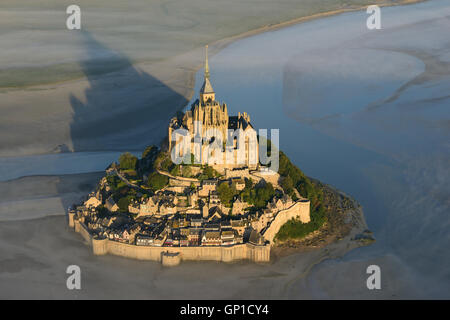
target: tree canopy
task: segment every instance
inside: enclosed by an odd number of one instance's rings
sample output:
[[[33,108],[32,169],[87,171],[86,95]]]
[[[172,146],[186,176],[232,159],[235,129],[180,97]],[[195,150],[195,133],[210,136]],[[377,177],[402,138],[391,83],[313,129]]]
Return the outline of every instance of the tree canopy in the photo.
[[[124,153],[119,157],[119,165],[122,170],[135,170],[137,165],[138,159],[137,157],[128,152]]]
[[[227,207],[231,207],[231,205],[233,198],[237,193],[234,183],[230,186],[228,182],[223,182],[217,187],[217,191],[220,199],[222,203],[223,204]]]
[[[153,192],[154,192],[161,189],[167,185],[169,181],[168,177],[157,172],[154,172],[149,175],[147,184]]]
[[[258,209],[266,207],[268,203],[273,197],[275,195],[275,191],[272,184],[267,182],[265,183],[259,183],[255,186],[251,183],[246,183],[246,187],[244,189],[241,194],[242,199],[247,202],[251,204]]]

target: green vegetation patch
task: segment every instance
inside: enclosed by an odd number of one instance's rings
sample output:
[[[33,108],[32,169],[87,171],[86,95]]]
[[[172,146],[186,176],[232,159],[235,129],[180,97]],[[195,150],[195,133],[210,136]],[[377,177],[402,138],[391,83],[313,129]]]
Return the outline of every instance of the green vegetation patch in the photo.
[[[266,207],[269,202],[275,195],[275,191],[271,183],[259,183],[254,186],[252,180],[246,180],[246,186],[242,191],[240,195],[242,200],[249,203],[249,204],[253,205],[254,209],[261,209]]]
[[[292,219],[285,223],[280,229],[277,234],[275,238],[277,240],[284,241],[290,239],[298,239],[302,238],[311,233],[319,229],[324,224],[326,220],[325,209],[321,206],[311,217],[311,221],[308,223],[303,223],[297,219]]]
[[[220,183],[220,184],[217,188],[217,190],[221,203],[227,207],[231,207],[232,205],[232,201],[234,197],[237,193],[237,191],[234,184],[231,185],[227,181]]]
[[[120,169],[125,170],[135,170],[137,166],[138,160],[138,158],[130,153],[128,152],[127,152],[119,156],[119,163]]]
[[[275,238],[282,241],[290,239],[288,238],[297,239],[302,238],[308,234],[317,230],[327,221],[326,210],[323,204],[323,190],[319,187],[313,184],[309,178],[297,167],[289,159],[283,152],[279,151],[279,173],[282,178],[281,185],[283,191],[291,196],[295,200],[297,197],[295,191],[296,189],[301,196],[310,200],[311,206],[310,215],[311,221],[305,224],[298,220],[291,220],[281,227]],[[270,147],[270,142],[268,144]]]
[[[163,188],[169,183],[169,179],[167,176],[157,173],[159,172],[154,172],[149,175],[147,184],[150,189],[154,192],[155,192]]]

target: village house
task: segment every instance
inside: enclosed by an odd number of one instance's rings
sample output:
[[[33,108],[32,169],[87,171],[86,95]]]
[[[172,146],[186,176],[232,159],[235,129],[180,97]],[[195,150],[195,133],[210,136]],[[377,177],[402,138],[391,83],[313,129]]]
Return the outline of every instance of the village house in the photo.
[[[249,205],[247,202],[243,201],[238,197],[237,197],[233,204],[231,212],[232,215],[241,215],[245,214],[244,208],[245,209],[249,207]]]
[[[221,238],[221,245],[232,245],[235,243],[234,238],[234,233],[232,230],[228,230],[226,231],[222,231],[220,236]]]
[[[149,197],[146,201],[146,202],[140,204],[139,213],[139,215],[153,215],[157,213],[158,211],[158,198],[154,196],[153,197]]]
[[[96,193],[91,193],[88,198],[84,203],[84,206],[87,208],[96,208],[102,204],[102,198],[100,193],[98,192]]]
[[[142,235],[137,235],[135,241],[136,245],[141,246],[149,246],[153,245],[154,238],[152,236]]]
[[[198,246],[201,234],[203,229],[197,228],[190,228],[189,231],[188,237],[189,245],[194,246]]]
[[[245,230],[247,227],[245,221],[241,219],[239,220],[231,220],[231,225],[232,229],[236,231],[238,234],[242,236],[244,234]]]
[[[221,245],[221,239],[220,232],[218,231],[205,231],[203,234],[201,242],[203,246],[217,246]]]
[[[245,187],[245,180],[243,178],[239,177],[234,177],[229,180],[230,182],[230,184],[234,184],[237,191],[242,191]]]
[[[212,179],[208,180],[203,180],[202,183],[201,188],[200,188],[198,193],[199,197],[208,197],[210,193],[216,191],[217,183],[217,179]]]
[[[289,195],[285,194],[281,198],[277,199],[274,197],[271,202],[270,201],[267,207],[269,209],[273,212],[276,212],[287,209],[293,205],[295,203]]]
[[[106,200],[105,205],[105,206],[110,212],[114,212],[118,211],[119,207],[118,206],[115,202],[112,196],[111,196]]]
[[[180,235],[180,246],[185,246],[183,247],[189,246],[189,241],[186,235]]]

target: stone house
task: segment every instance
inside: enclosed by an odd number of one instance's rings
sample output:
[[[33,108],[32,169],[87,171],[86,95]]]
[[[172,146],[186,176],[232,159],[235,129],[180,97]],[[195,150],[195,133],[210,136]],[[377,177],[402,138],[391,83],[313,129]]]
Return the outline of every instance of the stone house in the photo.
[[[102,201],[97,198],[96,196],[92,195],[84,202],[84,206],[87,208],[96,208],[102,204]]]
[[[119,208],[112,197],[111,195],[106,201],[105,204],[106,208],[111,212],[115,212],[118,211]]]
[[[232,209],[231,212],[232,215],[242,215],[245,213],[244,210],[245,209],[249,207],[249,205],[247,202],[243,201],[238,197],[233,203]]]
[[[202,245],[205,246],[217,246],[221,245],[221,239],[220,232],[218,231],[206,231],[203,233],[202,240]]]
[[[234,238],[234,233],[232,230],[228,230],[226,231],[222,231],[220,237],[221,235],[221,245],[232,245],[235,243]]]
[[[245,222],[241,219],[242,220],[232,220],[231,223],[231,228],[237,232],[238,234],[242,236],[244,234],[246,227],[247,227]]]
[[[141,204],[140,205],[139,215],[153,215],[157,213],[158,211],[158,198],[156,197],[151,197],[147,199],[147,201]]]
[[[208,197],[210,193],[216,191],[217,185],[217,179],[212,179],[208,180],[203,180],[200,188],[198,194],[199,197]]]

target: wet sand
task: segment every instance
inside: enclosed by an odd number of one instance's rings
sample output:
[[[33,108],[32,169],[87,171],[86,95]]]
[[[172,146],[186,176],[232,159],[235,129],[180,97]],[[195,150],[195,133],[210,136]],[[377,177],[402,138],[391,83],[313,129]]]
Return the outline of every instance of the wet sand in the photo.
[[[38,299],[270,299],[310,297],[310,293],[306,291],[299,296],[291,294],[296,280],[306,276],[313,266],[326,259],[337,258],[347,253],[349,249],[357,247],[358,243],[347,238],[326,248],[292,254],[265,264],[257,264],[245,262],[226,263],[210,262],[183,262],[179,266],[171,268],[163,267],[160,263],[134,260],[111,256],[93,256],[91,247],[84,243],[79,235],[67,227],[67,219],[63,215],[16,222],[0,222],[0,282],[2,286],[0,293],[0,299],[12,299],[17,298]],[[66,288],[66,267],[73,264],[80,266],[82,274],[82,289],[71,291]]]
[[[104,176],[104,172],[96,172],[92,173],[52,176],[30,176],[12,180],[0,182],[0,212],[1,221],[35,219],[55,215],[65,215],[69,206],[79,202],[86,197],[89,192],[94,189],[100,178]]]
[[[316,1],[262,0],[257,7],[253,1],[234,1],[234,5],[217,2],[212,6],[205,6],[202,0],[188,7],[182,2],[150,2],[141,0],[125,5],[120,1],[105,1],[103,5],[94,5],[89,1],[79,1],[84,19],[82,30],[73,32],[65,29],[65,14],[58,11],[64,5],[43,1],[24,4],[19,1],[4,1],[0,13],[0,45],[7,49],[0,53],[0,143],[0,156],[15,156],[66,151],[87,151],[138,150],[150,144],[159,144],[166,134],[167,121],[191,99],[195,72],[201,65],[203,57],[202,46],[209,43],[212,55],[235,40],[312,19],[359,9],[363,6],[375,2],[367,0],[350,0],[343,4],[334,0]],[[412,1],[387,1],[374,1],[379,4],[395,4]],[[127,16],[127,24],[121,20]]]

